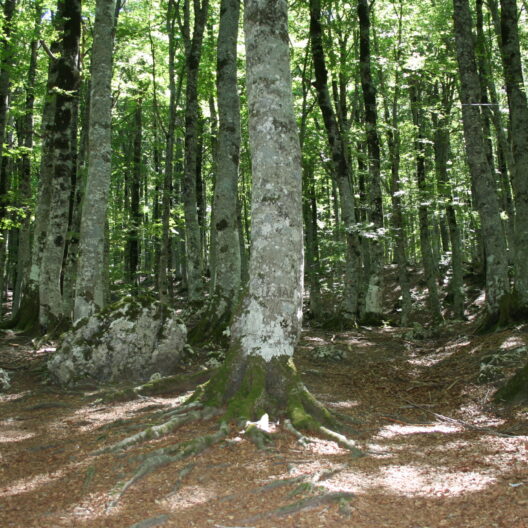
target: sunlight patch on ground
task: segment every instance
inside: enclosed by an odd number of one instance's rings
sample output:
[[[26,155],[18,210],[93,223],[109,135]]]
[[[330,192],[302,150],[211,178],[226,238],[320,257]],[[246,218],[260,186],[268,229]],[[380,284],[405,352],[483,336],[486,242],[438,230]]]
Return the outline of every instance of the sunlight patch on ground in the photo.
[[[454,433],[462,431],[462,426],[437,422],[425,425],[407,425],[393,424],[383,427],[377,435],[376,438],[384,438],[386,439],[406,435],[440,433]]]
[[[170,495],[163,499],[158,501],[158,503],[173,510],[179,510],[193,507],[194,506],[208,502],[217,498],[217,493],[214,489],[210,489],[200,486],[186,486],[174,494]]]
[[[62,469],[54,472],[39,474],[31,477],[20,479],[17,481],[9,483],[6,487],[0,490],[0,496],[11,496],[20,494],[30,492],[47,483],[60,478],[64,476],[66,470]]]
[[[18,429],[3,429],[3,424],[1,424],[2,429],[0,431],[0,443],[6,443],[19,442],[31,438],[35,436],[35,432],[29,432]]]
[[[345,454],[349,452],[345,449],[340,447],[337,443],[333,441],[329,441],[318,438],[313,437],[309,437],[311,441],[304,449],[309,452],[320,455],[328,455]]]
[[[456,496],[481,490],[496,480],[494,477],[473,471],[465,472],[452,472],[442,468],[420,467],[408,465],[394,466],[382,469],[380,477],[375,478],[383,487],[391,489],[404,495],[414,495],[429,496],[433,495],[450,496]]]
[[[30,391],[22,391],[24,392],[16,393],[4,394],[0,394],[0,403],[14,402],[23,398],[29,395],[30,395]]]

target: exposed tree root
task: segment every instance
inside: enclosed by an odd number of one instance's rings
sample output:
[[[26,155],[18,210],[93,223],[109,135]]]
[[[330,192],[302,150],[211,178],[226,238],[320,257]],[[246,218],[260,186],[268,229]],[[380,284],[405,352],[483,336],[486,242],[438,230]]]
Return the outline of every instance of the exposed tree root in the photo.
[[[152,528],[156,526],[160,526],[170,519],[170,515],[162,515],[155,517],[146,519],[132,525],[128,528]]]
[[[125,483],[116,496],[107,507],[107,512],[115,507],[127,489],[144,477],[161,467],[171,463],[183,460],[191,456],[199,454],[212,445],[221,441],[226,437],[229,432],[228,425],[222,421],[219,431],[212,435],[201,436],[191,441],[178,444],[157,450],[147,455],[135,474]]]
[[[288,515],[302,511],[313,509],[325,504],[336,502],[343,502],[348,501],[355,497],[354,493],[344,492],[335,492],[322,495],[318,495],[306,498],[276,509],[270,512],[259,514],[245,519],[241,522],[248,523],[258,521],[273,517],[279,517]]]
[[[95,455],[123,450],[139,443],[160,437],[170,433],[177,428],[192,421],[202,420],[206,420],[218,415],[221,412],[217,409],[210,407],[202,410],[190,411],[183,414],[178,414],[165,423],[147,428],[147,429],[128,437],[113,445],[98,450],[93,453]]]

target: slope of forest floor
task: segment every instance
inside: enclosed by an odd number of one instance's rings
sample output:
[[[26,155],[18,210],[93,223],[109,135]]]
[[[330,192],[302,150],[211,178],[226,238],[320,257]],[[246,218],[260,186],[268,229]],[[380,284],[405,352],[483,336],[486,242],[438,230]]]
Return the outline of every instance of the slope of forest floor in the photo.
[[[260,450],[234,426],[227,437],[194,457],[164,465],[131,485],[117,502],[117,491],[136,471],[145,452],[218,431],[218,418],[187,424],[171,434],[136,445],[122,452],[93,454],[98,450],[160,421],[161,412],[182,402],[183,393],[107,404],[93,399],[93,390],[64,391],[43,382],[40,369],[50,350],[34,351],[28,339],[13,333],[5,334],[0,345],[0,367],[11,369],[13,386],[0,396],[0,526],[5,527],[200,527],[272,527],[437,528],[528,527],[528,408],[524,407],[505,409],[491,403],[495,385],[478,382],[481,360],[494,352],[522,347],[528,339],[525,327],[482,336],[475,336],[462,324],[447,336],[428,340],[410,340],[401,329],[385,328],[338,333],[306,330],[295,360],[309,389],[326,405],[353,418],[356,431],[351,437],[366,455],[358,458],[330,441],[316,438],[303,447],[294,436],[281,430],[267,450]]]

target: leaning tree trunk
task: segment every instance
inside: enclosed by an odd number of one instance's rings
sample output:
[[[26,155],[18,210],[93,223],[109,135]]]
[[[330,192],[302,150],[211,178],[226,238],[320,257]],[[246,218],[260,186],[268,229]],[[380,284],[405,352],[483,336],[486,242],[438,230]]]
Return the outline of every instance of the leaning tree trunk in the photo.
[[[209,308],[203,319],[193,330],[190,335],[193,340],[197,338],[201,340],[214,336],[220,337],[230,323],[233,310],[238,298],[241,280],[240,242],[238,236],[237,189],[240,143],[240,107],[237,82],[237,43],[240,0],[222,0],[220,10],[220,23],[218,39],[217,74],[218,111],[219,123],[216,157],[216,165],[217,173],[214,194],[213,211],[216,253],[212,258],[215,264],[214,288]]]
[[[60,56],[57,60],[57,92],[55,98],[55,112],[51,146],[53,159],[53,168],[51,182],[51,198],[47,234],[42,257],[39,286],[40,308],[39,318],[41,326],[46,330],[50,330],[64,322],[61,286],[61,274],[69,217],[70,193],[75,154],[74,135],[72,131],[79,80],[77,65],[81,27],[81,0],[59,0],[57,18],[62,26],[62,32],[60,46]]]
[[[203,293],[203,265],[201,241],[201,234],[198,211],[197,180],[199,121],[198,88],[198,79],[203,37],[209,4],[209,0],[202,0],[201,5],[197,0],[196,5],[194,28],[192,39],[187,38],[186,53],[186,76],[187,80],[186,91],[185,134],[185,154],[183,195],[185,224],[186,262],[188,297],[190,302],[200,301]]]
[[[347,244],[344,292],[343,315],[350,323],[355,323],[357,319],[358,305],[358,290],[360,259],[359,239],[356,228],[356,214],[352,189],[349,164],[347,158],[334,109],[332,104],[328,86],[328,75],[325,60],[322,37],[321,14],[320,0],[310,0],[310,34],[315,76],[315,85],[318,103],[322,114],[328,141],[332,153],[333,171],[339,190],[342,221],[345,227]]]
[[[359,67],[365,110],[365,119],[369,160],[369,193],[370,219],[375,235],[371,240],[370,249],[370,270],[365,300],[363,319],[368,322],[381,323],[383,312],[383,269],[384,257],[382,236],[383,228],[383,215],[381,181],[380,152],[379,137],[377,127],[376,87],[373,80],[371,70],[370,39],[370,8],[368,0],[359,0],[357,9],[360,27],[359,40],[360,53],[359,62]]]
[[[512,181],[516,214],[515,218],[514,245],[514,281],[515,291],[520,310],[526,315],[528,314],[528,105],[523,76],[517,21],[518,14],[516,0],[501,0],[501,51],[506,89],[508,98],[513,159]]]
[[[302,223],[301,158],[292,99],[286,0],[248,0],[245,5],[245,23],[249,125],[252,160],[253,187],[252,196],[252,246],[249,268],[249,282],[241,310],[232,328],[232,340],[227,360],[205,388],[202,397],[209,405],[228,405],[228,417],[252,419],[268,412],[273,418],[289,415],[295,425],[310,427],[314,422],[305,410],[315,407],[314,402],[300,382],[293,367],[292,356],[301,331],[303,279],[303,242]]]
[[[78,264],[74,311],[74,321],[89,316],[98,311],[104,306],[104,282],[103,277],[106,215],[111,172],[111,118],[112,96],[111,92],[115,0],[97,0],[91,63],[91,86],[89,130],[88,142],[90,146],[88,156],[88,171],[85,192],[86,198],[83,203],[81,216],[80,249]]]
[[[462,115],[467,158],[474,191],[475,205],[480,217],[481,231],[486,257],[486,288],[487,319],[483,325],[487,326],[493,324],[503,317],[509,317],[503,312],[508,310],[507,300],[510,289],[508,275],[506,246],[501,230],[497,228],[501,223],[499,203],[491,168],[488,163],[482,126],[480,85],[476,66],[474,38],[472,31],[472,20],[468,0],[453,0],[455,39],[460,83],[460,97],[462,105]]]

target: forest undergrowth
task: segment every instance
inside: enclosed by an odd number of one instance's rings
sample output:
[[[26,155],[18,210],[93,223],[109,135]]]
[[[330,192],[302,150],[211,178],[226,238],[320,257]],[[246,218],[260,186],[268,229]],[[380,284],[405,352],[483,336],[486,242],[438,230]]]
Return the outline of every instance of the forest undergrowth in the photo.
[[[526,348],[528,335],[524,326],[480,336],[473,335],[471,322],[445,328],[441,337],[416,339],[407,329],[363,327],[351,332],[331,332],[306,328],[296,353],[295,362],[308,389],[331,410],[346,415],[354,430],[349,436],[363,457],[325,438],[307,437],[302,441],[280,424],[269,423],[270,442],[258,447],[241,426],[219,427],[218,414],[198,408],[180,409],[193,384],[177,383],[166,394],[138,394],[132,390],[101,391],[87,385],[76,390],[63,390],[43,382],[43,365],[52,348],[34,349],[26,337],[9,332],[3,335],[0,351],[0,366],[12,373],[12,387],[0,396],[0,517],[5,527],[226,527],[332,527],[336,526],[413,528],[440,527],[528,527],[528,410],[525,405],[506,407],[493,403],[493,395],[503,376],[512,374],[513,363],[494,364],[497,354],[510,357]],[[193,379],[202,381],[208,375],[200,371]],[[196,371],[191,364],[187,373]]]

